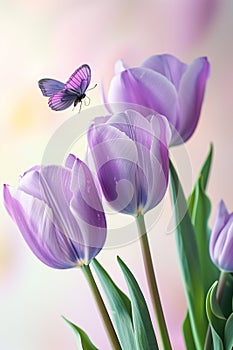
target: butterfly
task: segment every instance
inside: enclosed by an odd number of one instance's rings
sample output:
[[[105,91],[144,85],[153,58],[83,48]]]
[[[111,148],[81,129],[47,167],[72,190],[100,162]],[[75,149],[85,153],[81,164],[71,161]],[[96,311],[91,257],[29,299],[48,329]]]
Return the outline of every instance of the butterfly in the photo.
[[[56,111],[60,111],[65,109],[74,104],[74,108],[80,102],[80,111],[82,104],[82,100],[86,97],[86,91],[90,83],[91,77],[91,70],[88,64],[84,64],[75,70],[66,83],[61,82],[57,80],[47,78],[39,80],[38,84],[44,96],[49,97],[48,103],[51,109]],[[97,86],[96,85],[94,87],[88,90],[90,90]]]

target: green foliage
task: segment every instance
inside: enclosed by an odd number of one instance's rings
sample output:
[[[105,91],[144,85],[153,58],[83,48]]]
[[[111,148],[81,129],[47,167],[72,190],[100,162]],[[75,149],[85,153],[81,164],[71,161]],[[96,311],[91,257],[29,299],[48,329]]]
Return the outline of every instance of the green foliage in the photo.
[[[132,307],[133,327],[134,327],[136,344],[138,350],[158,350],[158,346],[152,324],[148,309],[144,297],[136,280],[124,262],[118,257],[118,262],[124,275],[125,280],[129,291]]]
[[[208,226],[208,222],[210,214],[211,206],[210,201],[205,192],[209,176],[211,166],[213,150],[211,145],[210,151],[203,166],[201,170],[197,181],[195,185],[192,193],[188,201],[189,205],[189,211],[192,222],[194,228],[197,245],[199,259],[200,263],[201,273],[201,280],[200,282],[204,289],[205,296],[213,282],[217,280],[219,276],[219,271],[212,262],[210,258],[209,251],[209,244],[210,230]]]
[[[112,319],[113,324],[122,348],[124,350],[134,350],[136,346],[135,343],[134,333],[132,319],[132,314],[131,303],[127,296],[119,289],[110,277],[106,271],[96,259],[93,259],[91,265],[94,269],[98,277],[102,287],[104,291],[111,311]]]
[[[232,350],[233,346],[233,312],[232,312],[227,321],[225,327],[224,333],[225,345],[225,349],[228,350]]]
[[[196,350],[203,349],[206,330],[207,332],[208,322],[205,310],[205,301],[207,293],[210,287],[219,277],[219,271],[211,261],[209,253],[209,246],[210,230],[208,226],[208,222],[211,208],[211,204],[206,192],[212,161],[213,149],[211,144],[209,153],[201,169],[193,190],[188,200],[188,211],[182,221],[181,210],[185,212],[186,203],[181,186],[175,170],[171,164],[170,168],[171,172],[171,180],[173,199],[173,205],[176,205],[176,222],[178,223],[177,230],[178,253],[180,259],[188,304],[188,311],[183,326],[183,333],[187,349]],[[222,344],[218,340],[218,336],[215,336],[215,343]],[[198,288],[193,289],[194,283],[198,284]],[[199,321],[198,319],[197,308],[199,315]],[[218,345],[219,350],[222,345]]]
[[[130,296],[130,299],[120,290],[112,280],[106,271],[95,258],[91,264],[94,268],[107,299],[113,323],[121,345],[122,349],[129,350],[129,349],[136,350],[154,350],[158,349],[157,342],[146,302],[140,288],[133,275],[123,261],[118,256],[118,262],[124,275],[128,288]]]
[[[201,272],[201,268],[195,231],[191,220],[186,201],[183,191],[173,164],[170,161],[170,174],[172,199],[175,212],[176,233],[177,247],[185,290],[187,300],[190,322],[191,327],[196,349],[203,350],[204,347],[205,337],[207,326],[207,321],[204,315],[205,296],[203,287],[200,282],[202,279]]]
[[[76,337],[78,344],[78,350],[98,350],[98,348],[96,348],[90,340],[86,333],[81,329],[73,323],[68,320],[64,317],[63,318],[66,322],[72,329]]]

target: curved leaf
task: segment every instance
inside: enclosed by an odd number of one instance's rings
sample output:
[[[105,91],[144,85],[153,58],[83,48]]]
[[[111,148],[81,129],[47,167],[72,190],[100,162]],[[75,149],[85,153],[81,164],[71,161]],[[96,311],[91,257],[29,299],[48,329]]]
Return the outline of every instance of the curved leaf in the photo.
[[[220,347],[223,346],[224,332],[225,325],[226,323],[226,319],[222,312],[222,311],[218,302],[216,298],[216,294],[218,282],[216,281],[211,287],[207,295],[206,302],[206,307],[207,315],[211,328],[213,340],[214,346],[214,350],[220,349],[224,349]]]
[[[232,350],[233,348],[233,312],[227,320],[225,327],[224,334],[225,346],[226,350]]]
[[[204,294],[206,295],[213,282],[217,280],[219,276],[219,270],[215,266],[210,258],[209,251],[209,244],[210,230],[208,226],[208,222],[210,214],[211,206],[210,201],[205,192],[209,176],[211,165],[213,152],[213,148],[211,144],[209,153],[206,159],[204,164],[201,169],[199,176],[192,193],[188,200],[189,206],[189,211],[190,215],[195,231],[199,258],[202,278],[200,282],[203,286],[204,290]]]
[[[90,340],[87,334],[81,329],[73,323],[67,319],[63,316],[62,316],[65,321],[73,330],[76,336],[78,343],[78,350],[98,350],[98,348],[96,348]]]
[[[120,266],[124,276],[130,295],[131,302],[132,306],[132,311],[133,323],[134,327],[137,350],[159,350],[152,323],[148,309],[143,295],[138,284],[133,275],[128,268],[124,262],[118,257],[117,258]]]
[[[191,326],[196,348],[199,350],[203,350],[204,346],[207,327],[208,325],[205,316],[205,298],[203,286],[200,282],[202,279],[200,262],[196,237],[194,229],[189,213],[183,190],[172,162],[170,162],[170,173],[172,200],[175,211],[176,229],[176,236],[178,252],[187,301]]]
[[[191,350],[196,350],[195,342],[194,342],[192,330],[190,322],[189,313],[187,312],[182,328],[185,342],[186,348],[186,349]]]
[[[110,309],[113,324],[122,348],[124,350],[134,350],[136,346],[135,343],[133,326],[132,319],[132,314],[131,303],[127,296],[119,289],[110,277],[106,271],[96,259],[93,259],[91,265],[94,269],[97,275],[101,285],[105,293]]]

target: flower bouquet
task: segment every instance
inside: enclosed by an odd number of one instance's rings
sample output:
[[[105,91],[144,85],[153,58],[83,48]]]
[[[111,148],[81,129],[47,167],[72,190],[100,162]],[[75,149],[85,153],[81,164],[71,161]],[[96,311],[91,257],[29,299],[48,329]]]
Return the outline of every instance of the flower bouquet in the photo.
[[[21,176],[17,190],[4,184],[4,205],[19,229],[32,252],[45,264],[55,269],[80,268],[89,285],[105,326],[106,334],[113,350],[172,350],[172,345],[161,303],[145,218],[150,211],[161,203],[169,187],[174,217],[176,242],[187,303],[187,311],[182,330],[187,350],[231,350],[233,346],[233,214],[229,214],[223,201],[219,203],[212,231],[208,226],[211,206],[206,191],[211,166],[213,149],[212,144],[189,198],[185,197],[178,171],[170,158],[170,147],[179,147],[193,135],[199,119],[207,80],[209,73],[209,63],[206,57],[197,58],[188,66],[172,55],[164,54],[151,56],[139,67],[129,68],[121,60],[116,63],[115,75],[111,81],[108,94],[102,93],[104,114],[92,113],[91,121],[86,130],[87,146],[85,159],[81,160],[73,154],[61,157],[64,164],[42,164],[31,168]],[[137,226],[137,240],[141,247],[143,263],[158,331],[156,335],[143,291],[129,268],[118,255],[117,263],[123,274],[128,290],[128,296],[115,284],[114,279],[96,258],[106,243],[109,234],[105,203],[115,212],[133,216]],[[86,97],[91,78],[91,68],[86,64],[76,70],[66,83],[51,79],[40,79],[39,86],[43,94],[49,98],[49,106],[55,111],[64,110],[70,106],[90,102]],[[88,330],[83,330],[70,321],[64,318],[75,332],[79,350],[93,350],[97,348],[87,334]]]

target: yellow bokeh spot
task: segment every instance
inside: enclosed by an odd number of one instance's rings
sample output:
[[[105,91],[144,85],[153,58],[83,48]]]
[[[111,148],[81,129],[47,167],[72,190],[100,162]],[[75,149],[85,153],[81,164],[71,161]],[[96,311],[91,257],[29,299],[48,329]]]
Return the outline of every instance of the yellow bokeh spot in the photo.
[[[10,127],[16,131],[24,131],[28,130],[34,124],[35,120],[35,108],[33,98],[28,94],[26,94],[16,99],[14,104],[13,105],[12,109],[9,114],[9,121]]]

